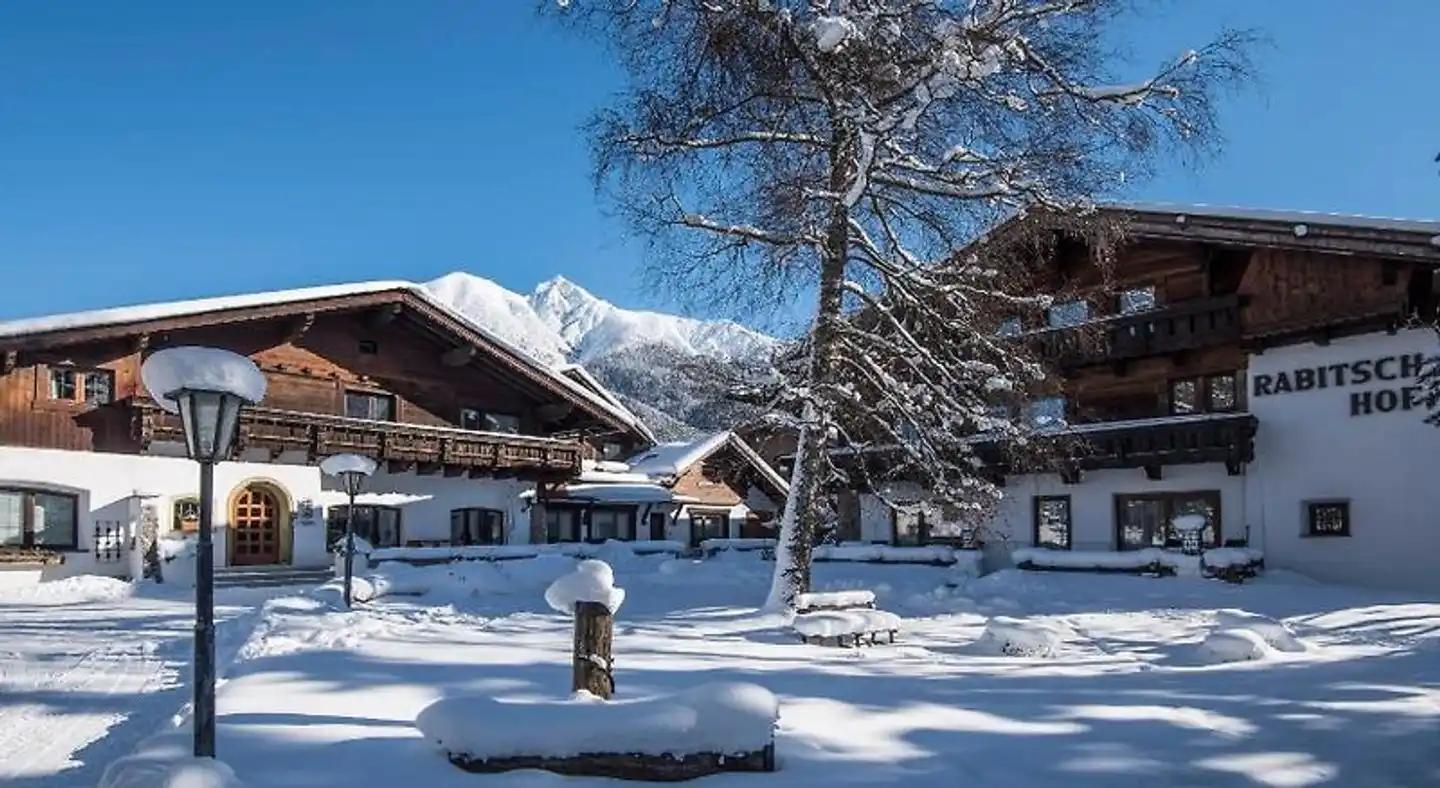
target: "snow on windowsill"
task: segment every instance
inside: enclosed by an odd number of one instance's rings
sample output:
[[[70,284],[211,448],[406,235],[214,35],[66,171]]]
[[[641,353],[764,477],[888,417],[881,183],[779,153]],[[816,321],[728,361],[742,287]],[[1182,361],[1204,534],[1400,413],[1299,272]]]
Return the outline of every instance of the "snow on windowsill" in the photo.
[[[738,683],[706,684],[678,694],[624,701],[605,701],[583,692],[568,700],[508,701],[484,697],[460,696],[441,699],[421,711],[415,725],[427,739],[448,753],[478,760],[531,756],[559,758],[590,754],[622,753],[681,756],[709,753],[736,755],[757,752],[771,745],[779,710],[778,700],[770,691],[757,685]]]

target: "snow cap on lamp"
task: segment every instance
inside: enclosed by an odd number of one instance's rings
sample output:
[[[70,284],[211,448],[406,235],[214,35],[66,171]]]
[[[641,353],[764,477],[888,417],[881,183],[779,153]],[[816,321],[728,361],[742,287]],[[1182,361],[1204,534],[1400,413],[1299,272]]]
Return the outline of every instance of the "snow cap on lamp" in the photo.
[[[377,465],[374,460],[366,456],[350,453],[329,456],[318,465],[322,473],[340,480],[346,493],[351,496],[358,494],[363,486],[364,480],[375,472]]]
[[[141,378],[150,395],[163,410],[173,414],[179,413],[179,405],[173,396],[181,390],[210,391],[235,395],[248,404],[256,404],[264,398],[268,382],[264,375],[252,361],[244,356],[223,349],[197,346],[184,346],[160,350],[149,356],[142,365]]]

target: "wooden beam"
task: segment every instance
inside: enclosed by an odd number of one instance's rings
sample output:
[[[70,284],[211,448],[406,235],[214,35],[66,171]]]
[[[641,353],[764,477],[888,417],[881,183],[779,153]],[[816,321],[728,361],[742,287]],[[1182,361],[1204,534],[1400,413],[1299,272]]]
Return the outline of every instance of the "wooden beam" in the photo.
[[[1227,475],[1234,476],[1238,476],[1242,475],[1244,465],[1240,460],[1231,459],[1226,461],[1225,466],[1226,464]]]
[[[1082,472],[1078,467],[1071,463],[1065,463],[1060,470],[1060,475],[1063,483],[1067,485],[1072,485],[1080,483],[1082,476]]]
[[[1162,466],[1157,464],[1145,465],[1144,469],[1147,479],[1153,481],[1160,481],[1163,477]]]
[[[4,353],[3,363],[3,367],[0,367],[0,374],[8,374],[14,370],[17,365],[18,353],[14,350],[9,350]]]
[[[314,312],[309,312],[298,318],[288,328],[282,340],[282,344],[295,342],[307,333],[314,324],[316,316]]]
[[[403,305],[399,303],[393,303],[378,308],[368,314],[365,321],[367,326],[372,329],[377,329],[385,326],[395,320],[403,311]]]
[[[437,462],[422,462],[416,464],[415,472],[419,475],[434,475],[440,473],[443,468],[442,464]]]
[[[477,354],[477,349],[472,346],[465,346],[451,349],[442,355],[441,360],[442,365],[452,367],[461,366],[468,363]]]
[[[446,464],[443,468],[443,476],[450,478],[460,477],[465,475],[467,471],[466,466],[451,464]]]
[[[487,479],[492,477],[492,470],[487,467],[475,466],[469,468],[468,473],[469,478],[474,479]]]

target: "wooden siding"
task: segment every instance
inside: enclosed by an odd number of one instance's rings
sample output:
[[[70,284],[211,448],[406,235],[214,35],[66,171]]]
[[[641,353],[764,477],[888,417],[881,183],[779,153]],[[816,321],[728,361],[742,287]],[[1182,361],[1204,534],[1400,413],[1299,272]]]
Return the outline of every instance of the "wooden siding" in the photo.
[[[672,488],[675,495],[697,500],[696,506],[719,507],[732,507],[744,502],[745,491],[733,474],[727,473],[725,468],[718,463],[712,459],[694,465],[677,478]]]
[[[1410,274],[1409,264],[1382,261],[1377,259],[1285,250],[1264,249],[1255,251],[1238,290],[1248,300],[1243,317],[1246,337],[1261,337],[1288,332],[1323,328],[1356,320],[1402,316],[1407,308],[1406,295]]]

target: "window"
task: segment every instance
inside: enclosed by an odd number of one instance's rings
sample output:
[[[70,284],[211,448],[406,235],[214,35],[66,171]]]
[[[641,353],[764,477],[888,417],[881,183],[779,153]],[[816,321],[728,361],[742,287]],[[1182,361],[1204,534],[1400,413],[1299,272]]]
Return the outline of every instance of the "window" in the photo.
[[[362,538],[374,547],[397,547],[401,545],[400,510],[394,507],[373,505],[355,505],[353,528],[355,536]],[[327,513],[327,543],[333,547],[345,534],[346,517],[349,509],[346,505],[330,506]]]
[[[924,544],[925,540],[923,516],[918,507],[913,505],[908,505],[902,509],[898,508],[893,510],[893,528],[892,543],[896,546],[918,546]]]
[[[662,512],[652,512],[649,516],[649,539],[653,541],[664,541],[666,538],[667,515]]]
[[[464,508],[451,510],[451,545],[501,545],[505,542],[504,515],[502,511],[480,508]]]
[[[373,340],[360,340],[358,344],[359,353],[366,355],[374,355],[378,354],[378,343]]]
[[[603,542],[612,539],[616,540],[633,541],[635,537],[635,512],[629,508],[594,507],[590,511],[587,541],[594,542]]]
[[[1134,314],[1155,309],[1157,304],[1156,291],[1153,286],[1140,287],[1128,289],[1120,292],[1117,298],[1117,305],[1119,313],[1123,315]]]
[[[1019,335],[1023,330],[1023,324],[1020,318],[1016,317],[1011,317],[1001,321],[998,331],[999,336],[1006,337]]]
[[[0,547],[9,547],[73,549],[78,548],[78,497],[70,494],[11,488],[0,488]]]
[[[471,408],[462,408],[460,412],[460,428],[469,430],[513,434],[520,434],[520,422],[519,417],[507,414],[493,413]]]
[[[1199,401],[1198,397],[1199,383],[1196,379],[1182,379],[1172,381],[1170,387],[1170,413],[1177,415],[1194,414],[1199,408]]]
[[[691,526],[691,547],[698,547],[705,539],[723,539],[729,537],[729,525],[728,514],[722,513],[710,513],[692,512],[690,516]]]
[[[1207,377],[1207,399],[1208,409],[1212,412],[1226,412],[1235,410],[1237,405],[1237,395],[1236,376],[1231,372]]]
[[[1062,397],[1047,397],[1024,405],[1024,423],[1035,428],[1051,428],[1062,427],[1066,425],[1066,400]]]
[[[1205,518],[1206,524],[1201,533],[1202,543],[1209,547],[1219,547],[1221,538],[1220,492],[1211,490],[1190,492],[1116,496],[1116,541],[1118,550],[1131,550],[1155,547],[1178,546],[1181,540],[1180,534],[1170,526],[1176,518],[1184,515],[1199,514]]]
[[[1089,303],[1083,300],[1076,300],[1056,304],[1049,309],[1046,314],[1047,325],[1051,328],[1060,328],[1074,326],[1087,322],[1091,317],[1091,308]]]
[[[198,498],[181,498],[174,502],[172,509],[171,529],[175,531],[181,531],[185,533],[197,533],[199,529],[199,513],[200,503]]]
[[[1072,520],[1070,496],[1035,496],[1034,501],[1034,523],[1033,544],[1038,547],[1066,550],[1071,549]]]
[[[1236,375],[1232,373],[1221,373],[1208,376],[1173,380],[1170,384],[1169,409],[1172,414],[1181,415],[1204,412],[1233,412],[1237,406],[1237,392]]]
[[[345,415],[350,418],[378,421],[393,421],[395,417],[395,399],[390,395],[353,391],[345,391]]]
[[[1351,535],[1350,524],[1350,506],[1348,501],[1317,501],[1306,503],[1306,535],[1313,537],[1347,537]]]
[[[87,405],[101,405],[111,403],[114,398],[114,372],[107,370],[84,370],[68,368],[51,368],[50,373],[50,398],[57,401],[83,403]]]
[[[546,512],[547,542],[552,543],[580,541],[580,520],[581,510],[578,508],[547,505]]]

